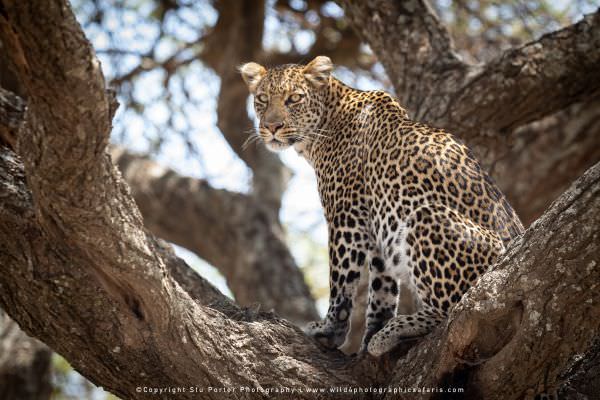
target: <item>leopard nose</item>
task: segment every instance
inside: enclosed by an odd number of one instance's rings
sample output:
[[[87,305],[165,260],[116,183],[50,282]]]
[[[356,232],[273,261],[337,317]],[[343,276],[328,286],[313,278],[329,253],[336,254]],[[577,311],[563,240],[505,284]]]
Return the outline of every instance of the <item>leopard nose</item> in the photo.
[[[277,130],[282,128],[284,125],[284,123],[282,122],[265,122],[264,125],[271,133],[275,134]]]

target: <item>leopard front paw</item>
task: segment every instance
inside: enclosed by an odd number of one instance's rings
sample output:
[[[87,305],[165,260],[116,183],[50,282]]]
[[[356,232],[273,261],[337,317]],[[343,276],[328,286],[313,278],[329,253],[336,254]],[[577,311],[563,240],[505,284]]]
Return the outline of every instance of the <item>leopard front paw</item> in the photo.
[[[329,323],[327,319],[326,320],[311,322],[302,330],[308,335],[314,338],[325,347],[331,349],[335,349],[342,345],[345,339],[346,331],[346,325],[342,326],[336,325]]]
[[[383,330],[381,330],[370,339],[368,343],[367,348],[368,353],[375,357],[379,357],[393,349],[399,342],[398,338],[391,336]]]
[[[404,340],[406,339],[407,333],[402,331],[400,328],[393,323],[395,321],[390,321],[388,324],[373,335],[369,342],[367,347],[368,353],[375,357],[379,357],[392,350]]]

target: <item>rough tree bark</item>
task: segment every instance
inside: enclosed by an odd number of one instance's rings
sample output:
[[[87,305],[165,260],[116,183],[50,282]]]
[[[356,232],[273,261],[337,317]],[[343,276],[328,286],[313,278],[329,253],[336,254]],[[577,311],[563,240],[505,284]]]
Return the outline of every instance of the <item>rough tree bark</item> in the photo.
[[[252,196],[211,188],[206,181],[183,177],[172,171],[164,168],[147,158],[128,153],[121,148],[113,147],[111,153],[113,161],[119,168],[144,218],[144,225],[154,234],[164,239],[182,246],[200,255],[211,264],[219,267],[238,303],[247,306],[255,305],[266,311],[273,309],[278,314],[295,323],[301,325],[318,318],[316,309],[302,275],[285,244],[283,231],[268,209]]]
[[[200,256],[213,265],[226,277],[228,285],[238,303],[245,306],[259,307],[267,311],[272,309],[282,316],[299,325],[318,319],[318,314],[312,297],[302,275],[284,241],[284,234],[271,208],[256,197],[212,188],[206,181],[183,177],[171,170],[163,168],[147,158],[131,154],[118,147],[112,147],[113,162],[119,166],[144,217],[146,227],[159,237],[184,247]],[[13,93],[0,87],[0,111],[6,120],[0,126],[0,141],[15,149],[18,127],[24,120],[25,102]],[[112,107],[111,114],[116,111],[116,102]],[[216,218],[220,215],[228,218]]]
[[[415,119],[447,129],[468,142],[495,177],[526,225],[530,223],[579,175],[600,158],[600,126],[596,112],[593,124],[586,126],[600,94],[600,52],[594,49],[600,48],[600,12],[586,16],[582,21],[520,47],[508,50],[489,63],[473,65],[463,62],[456,53],[449,34],[426,0],[395,1],[391,0],[358,1],[340,0],[351,23],[360,36],[369,44],[389,75],[401,102]],[[564,160],[566,154],[577,163],[559,173],[547,168],[559,160]],[[513,144],[527,142],[527,148],[519,152]],[[559,114],[527,126],[522,126],[555,113]],[[576,107],[565,109],[575,103],[583,103]]]
[[[600,337],[597,336],[587,352],[576,359],[570,368],[563,373],[561,377],[566,383],[559,389],[559,398],[566,400],[596,399],[600,391],[600,381],[598,378],[600,375]]]
[[[65,2],[22,2],[0,0],[0,32],[30,98],[25,123],[20,129],[17,156],[5,147],[0,150],[0,305],[27,331],[60,352],[87,378],[125,398],[148,398],[149,394],[136,391],[136,387],[289,387],[294,389],[394,385],[403,387],[434,386],[463,386],[469,398],[520,398],[557,382],[560,372],[570,365],[572,356],[587,350],[598,327],[600,308],[597,286],[600,276],[598,263],[600,224],[600,163],[589,170],[518,240],[513,243],[500,263],[467,295],[445,325],[411,349],[392,370],[391,365],[366,358],[353,359],[322,350],[294,326],[270,314],[241,309],[184,266],[162,243],[144,230],[141,217],[127,187],[106,153],[110,124],[110,102],[105,93],[103,78],[93,53]],[[298,392],[288,398],[332,398],[328,395]],[[253,393],[237,392],[239,398],[255,398]],[[196,393],[179,393],[180,398],[196,398]],[[223,394],[206,393],[206,398],[218,398]],[[357,397],[374,398],[372,392]]]

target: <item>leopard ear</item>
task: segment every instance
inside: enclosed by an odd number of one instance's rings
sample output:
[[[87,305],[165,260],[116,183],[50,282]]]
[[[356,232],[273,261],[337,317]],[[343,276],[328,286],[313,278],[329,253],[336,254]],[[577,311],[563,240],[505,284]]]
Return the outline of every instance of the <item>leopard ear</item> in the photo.
[[[311,62],[307,64],[303,70],[303,72],[307,80],[317,88],[324,86],[328,83],[330,74],[333,68],[332,62],[330,58],[325,56],[318,56],[311,61]]]
[[[254,62],[250,62],[240,66],[238,69],[241,74],[243,79],[247,85],[249,89],[250,93],[254,94],[260,82],[266,73],[266,69],[261,65]]]

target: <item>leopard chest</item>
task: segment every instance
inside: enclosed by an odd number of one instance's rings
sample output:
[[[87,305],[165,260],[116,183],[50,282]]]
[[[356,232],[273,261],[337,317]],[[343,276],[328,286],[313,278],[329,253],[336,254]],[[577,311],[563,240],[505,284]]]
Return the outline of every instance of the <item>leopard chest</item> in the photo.
[[[348,143],[338,143],[333,142],[323,144],[318,155],[313,162],[317,179],[319,193],[328,223],[332,222],[334,217],[349,213],[358,217],[362,213],[366,212],[365,183],[363,173],[361,156],[358,148]]]

